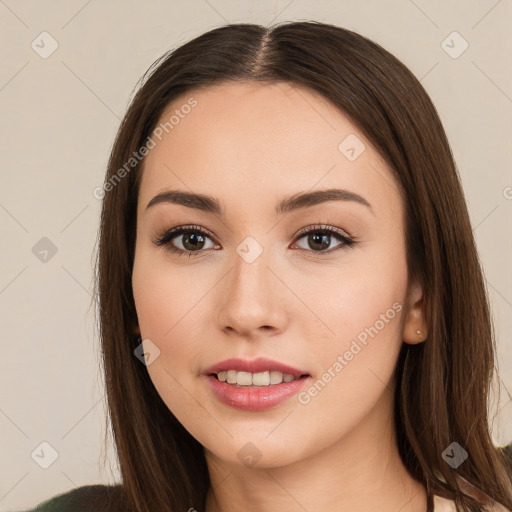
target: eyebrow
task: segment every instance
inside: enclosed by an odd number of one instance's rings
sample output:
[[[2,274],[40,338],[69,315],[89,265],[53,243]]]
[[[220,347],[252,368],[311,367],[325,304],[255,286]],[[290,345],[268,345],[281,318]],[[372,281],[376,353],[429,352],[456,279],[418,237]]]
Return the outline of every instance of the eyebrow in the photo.
[[[275,211],[277,215],[307,208],[330,201],[350,201],[358,203],[367,207],[373,212],[371,205],[365,198],[356,193],[343,189],[336,189],[335,188],[308,192],[300,192],[288,198],[283,200],[276,205]],[[221,216],[225,214],[220,202],[217,198],[202,194],[176,190],[167,190],[157,195],[150,200],[145,210],[157,204],[164,203],[170,203],[184,206]]]

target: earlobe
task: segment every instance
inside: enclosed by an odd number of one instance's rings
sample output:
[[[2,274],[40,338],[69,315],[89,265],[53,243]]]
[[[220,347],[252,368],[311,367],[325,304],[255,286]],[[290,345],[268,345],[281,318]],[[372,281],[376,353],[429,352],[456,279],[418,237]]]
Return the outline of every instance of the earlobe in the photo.
[[[416,282],[410,289],[408,299],[408,309],[403,329],[402,338],[405,343],[412,344],[417,344],[425,341],[428,336],[428,327],[425,318],[423,291],[421,285]]]

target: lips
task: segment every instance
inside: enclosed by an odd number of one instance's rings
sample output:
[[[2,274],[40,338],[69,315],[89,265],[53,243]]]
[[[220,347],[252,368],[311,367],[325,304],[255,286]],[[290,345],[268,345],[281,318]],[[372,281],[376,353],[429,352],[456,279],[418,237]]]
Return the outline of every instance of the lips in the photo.
[[[211,375],[226,371],[233,370],[251,373],[270,372],[274,371],[292,375],[297,379],[303,376],[309,376],[309,373],[305,370],[292,367],[283,363],[262,357],[252,360],[248,360],[237,358],[228,359],[217,363],[207,368],[203,372],[204,375]]]
[[[254,412],[267,410],[287,401],[300,392],[312,378],[308,372],[279,362],[264,358],[249,360],[235,358],[222,361],[207,368],[202,372],[202,376],[217,399],[230,407],[242,410]],[[217,378],[220,372],[225,373],[246,372],[244,379],[251,374],[279,372],[296,380],[255,387],[240,385],[234,385]]]

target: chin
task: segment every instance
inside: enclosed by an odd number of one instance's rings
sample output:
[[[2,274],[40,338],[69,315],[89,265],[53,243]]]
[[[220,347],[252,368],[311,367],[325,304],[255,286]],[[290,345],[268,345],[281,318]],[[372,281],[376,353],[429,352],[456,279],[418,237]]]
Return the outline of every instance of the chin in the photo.
[[[273,439],[269,439],[268,435],[269,429],[254,436],[243,435],[237,436],[234,432],[228,443],[209,443],[203,444],[214,457],[226,463],[244,468],[265,469],[272,469],[287,466],[300,461],[309,455],[304,448],[308,445],[303,436],[294,437],[293,435],[277,436]]]

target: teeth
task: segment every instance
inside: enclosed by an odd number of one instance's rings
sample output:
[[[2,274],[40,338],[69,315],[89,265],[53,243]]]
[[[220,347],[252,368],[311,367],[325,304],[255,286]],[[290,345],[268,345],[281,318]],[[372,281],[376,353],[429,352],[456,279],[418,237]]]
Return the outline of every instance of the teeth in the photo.
[[[217,376],[218,380],[240,386],[266,386],[290,382],[296,380],[294,376],[290,374],[283,374],[282,372],[274,371],[267,371],[256,373],[254,373],[232,370],[218,372]]]
[[[270,371],[270,384],[278,384],[282,382],[283,380],[284,374],[280,372],[276,371],[272,371],[271,373]]]
[[[266,386],[270,385],[271,381],[270,380],[270,374],[269,370],[264,372],[256,373],[252,374],[248,373],[249,377],[252,380],[251,384],[257,386]],[[237,379],[237,383],[240,384],[239,379]]]
[[[237,374],[236,381],[237,385],[249,386],[253,384],[253,377],[251,373],[245,372],[238,372]]]

